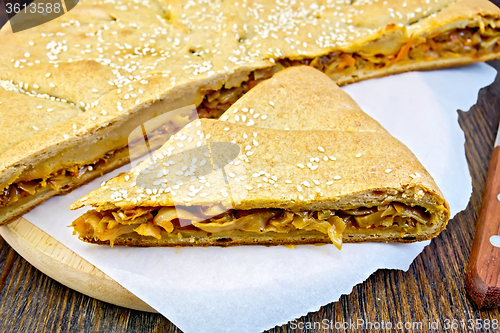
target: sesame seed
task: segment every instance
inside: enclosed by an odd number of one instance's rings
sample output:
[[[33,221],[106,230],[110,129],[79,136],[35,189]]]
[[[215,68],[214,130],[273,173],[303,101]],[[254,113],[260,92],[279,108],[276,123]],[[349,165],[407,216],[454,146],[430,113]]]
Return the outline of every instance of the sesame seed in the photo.
[[[296,165],[300,168],[304,168],[305,166],[302,164],[298,164]]]
[[[39,130],[39,128],[35,126],[33,126],[33,129],[37,131]]]
[[[341,179],[341,176],[334,176],[334,179],[337,180]]]
[[[358,158],[362,156],[362,155],[363,154],[359,153],[357,154],[356,155],[357,159]]]
[[[386,170],[385,168],[385,173],[389,173],[393,170],[392,169],[388,168]]]
[[[319,146],[318,149],[320,152],[325,152],[325,149],[323,147]]]
[[[272,101],[269,101],[269,103],[272,107],[273,106],[276,104]]]
[[[326,184],[329,185],[333,184],[334,182],[330,180],[331,181],[327,181]]]

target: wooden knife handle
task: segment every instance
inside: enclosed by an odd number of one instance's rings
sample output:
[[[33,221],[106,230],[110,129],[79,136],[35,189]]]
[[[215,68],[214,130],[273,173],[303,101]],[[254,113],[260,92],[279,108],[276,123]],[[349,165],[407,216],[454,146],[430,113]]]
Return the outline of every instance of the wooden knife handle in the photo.
[[[500,146],[494,148],[490,162],[484,194],[477,224],[468,266],[466,274],[466,287],[470,296],[481,309],[500,307],[500,195]]]

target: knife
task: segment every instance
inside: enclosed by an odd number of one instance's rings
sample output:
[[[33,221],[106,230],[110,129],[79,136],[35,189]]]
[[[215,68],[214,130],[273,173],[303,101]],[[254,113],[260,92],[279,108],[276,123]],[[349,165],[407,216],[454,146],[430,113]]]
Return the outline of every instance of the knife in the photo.
[[[472,247],[466,274],[466,287],[469,294],[473,301],[482,309],[495,308],[500,306],[500,127],[499,129],[490,161],[486,184]]]

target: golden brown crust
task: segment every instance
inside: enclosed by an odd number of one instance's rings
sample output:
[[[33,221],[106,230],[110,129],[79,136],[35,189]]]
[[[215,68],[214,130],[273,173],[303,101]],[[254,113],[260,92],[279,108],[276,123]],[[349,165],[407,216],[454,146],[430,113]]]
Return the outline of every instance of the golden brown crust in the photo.
[[[335,84],[330,78],[314,68],[306,66],[288,67],[276,74],[272,78],[261,83],[233,104],[219,119],[232,123],[249,125],[256,127],[289,130],[326,130],[367,132],[387,132],[380,124],[365,113],[361,109],[353,99]],[[270,102],[276,104],[271,106]]]
[[[276,208],[297,211],[342,210],[379,206],[393,202],[425,208],[433,217],[433,225],[419,233],[384,232],[365,235],[346,232],[344,242],[379,241],[409,242],[430,239],[444,229],[449,218],[449,207],[434,181],[408,148],[394,138],[374,120],[362,112],[355,102],[321,73],[309,67],[293,67],[276,74],[273,78],[258,85],[226,111],[220,120],[202,120],[193,122],[172,138],[150,158],[128,173],[119,175],[72,205],[73,210],[90,204],[100,211],[142,207],[189,206],[211,206],[220,202],[230,209],[243,210],[262,208]],[[219,234],[209,235],[201,231],[182,231],[182,239],[166,235],[159,240],[149,237],[122,236],[116,239],[114,245],[140,246],[191,246],[262,244],[266,245],[323,243],[328,241],[328,237],[319,233],[274,234],[228,233],[226,237]],[[196,168],[206,164],[203,153],[195,153],[193,148],[207,144],[199,138],[215,143],[231,143],[239,147],[237,155],[230,158],[240,162],[224,166],[224,171],[230,177],[225,182],[220,172],[202,172],[203,179],[198,178]],[[208,164],[215,164],[212,150],[212,159],[208,159]],[[184,174],[185,169],[195,173]],[[90,243],[98,240],[84,239]]]
[[[242,160],[241,164],[225,166],[225,173],[234,173],[237,177],[230,177],[228,185],[231,191],[234,209],[246,210],[256,208],[278,208],[294,210],[351,209],[359,204],[371,206],[377,205],[382,201],[399,201],[411,206],[420,205],[425,207],[425,202],[440,205],[444,200],[433,180],[407,147],[385,132],[317,131],[289,131],[260,128],[250,128],[245,125],[237,125],[215,120],[202,119],[199,126],[192,126],[179,132],[180,139],[170,140],[156,153],[154,162],[147,160],[128,173],[108,181],[105,186],[90,193],[85,200],[78,201],[72,208],[77,208],[84,204],[98,207],[111,206],[124,209],[139,206],[152,207],[182,205],[210,205],[214,202],[224,202],[228,200],[221,192],[221,172],[206,175],[206,180],[214,185],[206,188],[200,180],[190,181],[192,174],[172,175],[185,167],[189,169],[194,158],[201,162],[203,155],[194,149],[199,144],[195,132],[199,129],[213,142],[232,143],[238,146],[239,153],[235,160]],[[176,188],[176,196],[166,193],[137,196],[148,189],[161,188],[153,183],[164,180],[171,189],[179,181],[184,182]],[[176,163],[168,166],[169,176],[158,175],[160,170],[166,168],[164,162],[172,160]],[[204,188],[198,195],[188,196],[191,185]],[[128,197],[121,200],[111,197],[117,192],[126,191]],[[273,182],[267,182],[262,172],[269,173],[278,179]],[[184,135],[195,139],[189,143],[182,139]],[[303,187],[303,192],[297,191],[297,186]],[[184,147],[178,147],[177,143],[182,143]],[[310,186],[300,184],[307,181]],[[253,176],[257,172],[261,172],[259,176]],[[329,157],[328,161],[324,161],[325,156]],[[170,155],[164,155],[170,150]],[[318,160],[311,163],[311,159]]]
[[[499,26],[500,10],[486,0],[433,1],[429,4],[424,0],[403,1],[390,0],[383,2],[357,1],[352,4],[327,4],[322,6],[307,0],[302,7],[280,7],[279,2],[264,1],[252,3],[250,9],[229,1],[213,3],[201,2],[193,6],[183,1],[156,2],[152,1],[108,1],[98,4],[83,0],[70,12],[47,24],[14,34],[2,29],[0,65],[0,80],[27,88],[21,93],[40,102],[43,110],[50,109],[49,103],[60,105],[61,109],[74,108],[79,116],[56,117],[43,126],[49,128],[18,142],[14,140],[5,146],[6,151],[0,155],[0,186],[4,188],[15,181],[18,175],[39,163],[77,147],[86,150],[124,128],[126,123],[137,123],[153,117],[156,113],[191,104],[199,105],[205,92],[237,86],[247,80],[251,72],[263,68],[270,68],[283,59],[296,60],[312,58],[337,52],[369,52],[380,49],[383,54],[394,53],[412,36],[427,36],[433,32],[472,26],[480,28],[488,24]],[[460,65],[498,58],[500,53],[493,51],[478,57],[457,54],[457,58],[394,63],[387,67],[364,72],[346,73],[336,81],[341,84],[407,71]],[[113,141],[113,149],[122,148],[127,140],[122,137]],[[2,133],[13,133],[19,128],[5,124]],[[10,109],[14,100],[1,101],[5,108]],[[40,128],[29,119],[19,118],[26,124]],[[382,47],[384,42],[392,42],[391,46]],[[105,153],[96,150],[96,158]],[[386,28],[396,23],[394,30]],[[34,103],[26,102],[28,109]]]
[[[430,62],[409,63],[400,65],[386,69],[367,73],[357,78],[349,77],[343,78],[337,83],[341,86],[364,80],[384,77],[390,75],[414,71],[433,70],[468,65],[481,62],[500,59],[500,55],[496,54],[491,54],[489,55],[485,55],[481,57],[473,59],[466,59],[458,58],[442,59]]]

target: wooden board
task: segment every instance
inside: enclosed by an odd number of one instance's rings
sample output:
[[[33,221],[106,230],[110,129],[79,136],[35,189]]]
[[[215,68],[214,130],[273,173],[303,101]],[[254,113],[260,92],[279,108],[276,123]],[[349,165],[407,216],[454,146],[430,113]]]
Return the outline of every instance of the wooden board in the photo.
[[[0,234],[14,250],[40,271],[66,286],[91,297],[113,304],[136,310],[152,312],[156,311],[94,266],[24,218],[20,218],[7,226],[0,227]]]

